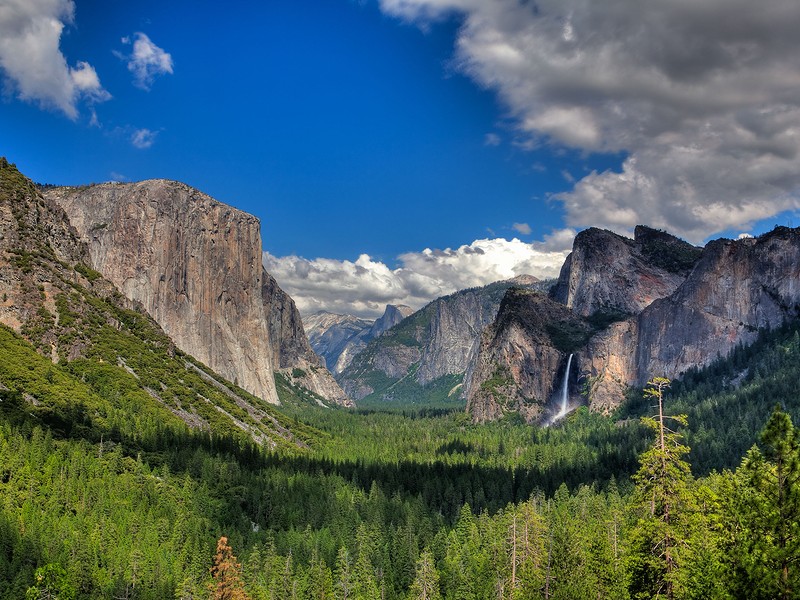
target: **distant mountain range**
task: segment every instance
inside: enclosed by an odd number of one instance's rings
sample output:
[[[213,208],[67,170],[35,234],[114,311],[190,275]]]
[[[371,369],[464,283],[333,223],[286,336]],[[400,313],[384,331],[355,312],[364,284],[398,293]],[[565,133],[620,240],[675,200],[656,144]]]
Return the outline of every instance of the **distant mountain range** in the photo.
[[[364,319],[349,315],[341,315],[323,311],[311,315],[303,319],[306,333],[313,350],[324,359],[325,364],[334,375],[341,373],[350,363],[355,355],[365,348],[368,342],[379,336],[414,312],[410,307],[403,305],[387,305],[384,314],[376,320]]]
[[[514,279],[478,288],[463,290],[433,301],[367,344],[336,377],[351,398],[357,401],[396,401],[424,403],[449,399],[456,402],[461,396],[460,386],[471,359],[475,354],[482,329],[494,319],[504,294],[509,288],[548,289],[553,282],[542,282],[531,276],[522,276]]]
[[[3,158],[0,164],[4,262],[0,263],[0,321],[54,363],[88,359],[106,361],[140,382],[140,388],[164,409],[193,427],[218,428],[220,414],[254,439],[276,443],[276,422],[263,405],[297,401],[332,406],[373,405],[388,402],[464,405],[477,422],[517,413],[530,423],[544,419],[565,385],[569,405],[588,404],[593,411],[608,413],[619,407],[627,390],[659,375],[674,378],[756,339],[759,332],[800,316],[800,230],[780,227],[757,238],[712,241],[701,249],[664,232],[639,225],[631,239],[595,227],[579,233],[557,281],[543,281],[527,276],[460,291],[435,300],[416,312],[405,306],[389,306],[377,321],[321,312],[302,321],[294,303],[262,266],[259,220],[183,184],[165,180],[38,189]],[[208,388],[168,392],[135,365],[136,355],[105,326],[159,347],[179,369],[190,370],[224,395],[217,396]],[[175,386],[184,378],[168,376]]]

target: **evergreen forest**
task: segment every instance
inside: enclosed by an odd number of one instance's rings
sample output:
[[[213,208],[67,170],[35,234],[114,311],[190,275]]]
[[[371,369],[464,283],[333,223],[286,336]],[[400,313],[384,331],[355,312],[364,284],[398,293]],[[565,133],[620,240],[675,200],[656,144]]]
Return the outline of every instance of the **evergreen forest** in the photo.
[[[758,342],[672,383],[655,377],[648,388],[634,392],[618,414],[608,419],[581,409],[553,428],[534,428],[512,418],[488,425],[473,425],[464,413],[450,409],[384,412],[321,409],[297,401],[286,409],[284,424],[303,434],[304,443],[267,449],[227,430],[198,432],[126,404],[124,368],[114,366],[104,378],[87,374],[82,364],[53,364],[9,329],[0,330],[3,384],[0,406],[0,598],[148,598],[358,599],[796,598],[800,593],[800,410],[796,389],[800,368],[800,323],[763,333]]]

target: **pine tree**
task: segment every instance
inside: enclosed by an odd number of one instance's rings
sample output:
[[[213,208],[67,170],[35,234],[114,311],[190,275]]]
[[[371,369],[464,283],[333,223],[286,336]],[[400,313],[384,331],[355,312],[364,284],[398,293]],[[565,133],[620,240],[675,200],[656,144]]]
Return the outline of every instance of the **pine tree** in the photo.
[[[667,427],[666,422],[668,418],[686,426],[686,415],[667,417],[664,413],[663,403],[665,391],[669,388],[670,381],[662,377],[657,377],[649,381],[644,391],[645,397],[657,401],[657,417],[643,417],[643,422],[655,432],[656,438],[654,443],[640,458],[640,468],[634,478],[637,487],[635,498],[644,512],[634,529],[630,560],[630,591],[633,598],[666,598],[671,600],[679,595],[684,582],[681,578],[682,560],[686,560],[687,516],[692,510],[691,482],[692,478],[689,465],[683,458],[690,450],[682,442],[681,435]]]
[[[441,594],[439,586],[439,577],[436,567],[433,555],[428,547],[422,553],[417,563],[415,579],[410,590],[409,600],[441,600]]]
[[[797,569],[800,562],[800,431],[795,429],[788,414],[776,407],[761,435],[762,452],[755,446],[749,451],[736,475],[736,489],[737,501],[732,552],[735,557],[735,572],[738,576],[736,583],[739,590],[746,590],[749,598],[778,598],[782,600],[796,597],[800,590],[800,574]]]
[[[341,546],[337,554],[335,570],[335,598],[338,600],[350,600],[353,596],[353,590],[354,584],[349,554],[345,546]]]
[[[244,588],[241,576],[242,569],[228,543],[227,537],[223,536],[218,540],[211,573],[213,580],[211,587],[213,600],[249,600]]]

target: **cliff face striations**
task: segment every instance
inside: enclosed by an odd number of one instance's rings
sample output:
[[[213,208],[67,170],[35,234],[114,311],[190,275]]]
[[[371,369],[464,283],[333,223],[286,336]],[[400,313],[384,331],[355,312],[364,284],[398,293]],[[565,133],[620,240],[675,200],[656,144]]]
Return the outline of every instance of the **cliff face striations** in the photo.
[[[550,299],[544,294],[528,290],[512,289],[506,293],[494,322],[483,331],[480,347],[475,364],[471,371],[466,387],[467,409],[475,421],[482,422],[499,418],[510,411],[518,413],[528,422],[538,421],[557,387],[554,376],[571,351],[588,337],[590,326],[566,307]]]
[[[92,266],[110,280],[130,299],[140,302],[178,346],[248,391],[272,403],[279,402],[272,372],[311,352],[297,335],[303,330],[292,301],[284,295],[262,267],[260,227],[258,219],[224,204],[184,184],[163,180],[151,180],[132,184],[106,184],[77,188],[53,188],[45,194],[60,205],[89,248]]]
[[[680,377],[687,369],[706,365],[720,355],[726,355],[737,344],[754,342],[759,329],[773,327],[800,316],[800,229],[778,228],[755,239],[715,240],[701,250],[667,234],[639,226],[634,241],[596,228],[579,233],[552,295],[573,316],[572,324],[560,329],[573,340],[561,348],[563,357],[574,352],[575,381],[571,379],[570,395],[577,396],[577,381],[592,410],[608,413],[622,402],[627,387],[644,385],[652,376]],[[546,403],[563,374],[544,340],[556,323],[569,324],[569,319],[545,312],[541,301],[535,311],[520,298],[508,298],[493,325],[486,331],[469,385],[468,404],[475,420],[495,418],[507,410],[518,410],[529,420],[538,414],[523,403],[527,398]],[[485,390],[500,381],[507,406],[500,406]],[[579,323],[586,327],[581,340]]]
[[[99,432],[112,428],[123,436],[141,431],[140,427],[158,425],[168,431],[184,431],[181,422],[190,428],[247,438],[268,447],[302,447],[307,444],[287,428],[288,420],[262,400],[234,386],[178,348],[140,304],[124,296],[113,284],[92,268],[89,249],[69,222],[65,213],[51,198],[47,198],[6,159],[0,158],[0,322],[7,327],[0,327],[0,390],[18,392],[26,404],[23,409],[38,423],[47,423],[59,430],[62,413],[79,414]]]
[[[719,239],[709,243],[691,274],[673,294],[655,302],[636,317],[609,329],[596,337],[582,354],[586,357],[583,375],[593,382],[591,398],[592,406],[599,410],[607,410],[619,403],[621,389],[628,385],[642,386],[653,375],[677,378],[690,367],[706,365],[718,355],[726,355],[738,343],[748,344],[755,340],[759,329],[774,327],[799,316],[800,298],[800,230],[780,227],[757,238],[734,240]]]
[[[339,376],[339,381],[351,397],[359,399],[369,396],[375,399],[389,400],[402,399],[441,399],[448,396],[454,399],[459,397],[464,374],[475,357],[483,328],[494,320],[506,289],[516,286],[533,288],[548,286],[529,276],[476,288],[463,290],[436,300],[408,317],[381,336],[371,341]]]
[[[557,284],[553,289],[552,297],[585,318],[602,312],[614,316],[637,314],[655,300],[671,295],[684,280],[699,257],[701,250],[671,235],[639,225],[632,240],[608,231],[592,228],[580,232],[575,239],[572,252],[566,259]]]

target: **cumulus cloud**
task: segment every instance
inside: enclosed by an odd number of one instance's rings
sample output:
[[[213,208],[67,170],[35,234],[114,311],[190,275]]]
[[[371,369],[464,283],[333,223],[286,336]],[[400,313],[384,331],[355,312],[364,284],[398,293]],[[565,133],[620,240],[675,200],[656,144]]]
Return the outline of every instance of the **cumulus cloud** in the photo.
[[[146,128],[142,128],[134,131],[131,136],[131,142],[133,146],[139,149],[146,149],[151,147],[154,143],[158,133]]]
[[[532,232],[530,225],[526,223],[515,223],[512,225],[512,229],[513,229],[522,235],[530,235]]]
[[[417,309],[438,297],[466,288],[480,286],[526,273],[543,279],[556,277],[572,244],[575,230],[563,230],[546,237],[544,241],[529,244],[516,239],[482,239],[455,249],[430,249],[402,254],[398,258],[399,267],[393,269],[363,253],[356,261],[319,258],[312,260],[296,256],[276,257],[265,251],[263,258],[265,268],[292,297],[304,315],[321,310],[367,317],[376,317],[382,313],[386,304],[405,304]]]
[[[134,75],[134,85],[148,91],[157,76],[173,74],[173,63],[171,55],[158,46],[145,34],[141,32],[136,32],[132,41],[129,37],[121,38],[124,44],[132,44],[132,52],[128,55],[117,52],[116,56],[127,61],[128,70]]]
[[[547,144],[593,152],[622,152],[627,157],[620,171],[593,172],[576,181],[572,190],[555,196],[565,206],[568,224],[575,227],[600,226],[626,232],[638,222],[665,228],[694,241],[730,228],[748,229],[754,221],[799,208],[800,170],[796,168],[800,149],[800,73],[796,58],[800,53],[800,5],[794,0],[706,0],[702,2],[619,0],[538,0],[534,3],[514,0],[380,0],[384,12],[421,23],[457,13],[464,20],[456,42],[455,64],[482,86],[497,91],[531,148]]]
[[[101,85],[96,71],[89,63],[81,61],[71,68],[60,49],[61,34],[66,26],[74,23],[75,5],[71,0],[5,0],[0,6],[0,66],[6,77],[6,83],[21,99],[39,103],[41,107],[59,110],[74,120],[78,115],[77,103],[82,99],[92,102],[99,102],[109,99],[110,95]]]

